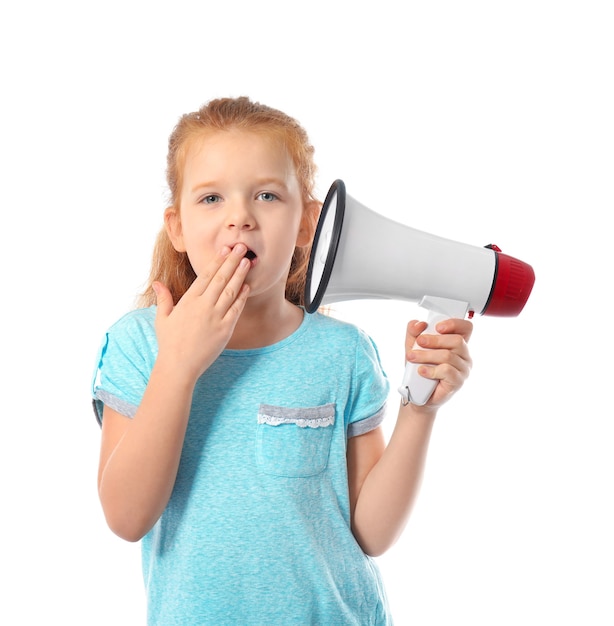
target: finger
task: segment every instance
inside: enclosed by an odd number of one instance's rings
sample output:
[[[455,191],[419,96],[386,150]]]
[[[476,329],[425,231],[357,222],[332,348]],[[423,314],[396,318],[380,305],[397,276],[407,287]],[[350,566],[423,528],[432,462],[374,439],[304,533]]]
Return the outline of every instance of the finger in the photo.
[[[448,364],[459,369],[463,369],[471,366],[471,362],[468,347],[462,336],[458,335],[422,335],[417,338],[417,343],[408,351],[407,360],[418,364],[429,364],[433,365]]]
[[[412,346],[419,335],[427,328],[428,324],[423,321],[413,320],[408,323],[406,333],[406,345]]]
[[[250,289],[248,285],[244,283],[240,288],[237,297],[233,299],[225,315],[226,318],[234,319],[238,319],[242,312],[244,308],[248,298]]]
[[[424,376],[430,378],[442,379],[447,377],[449,371],[457,372],[464,377],[467,376],[472,367],[472,361],[470,356],[468,350],[462,348],[458,350],[442,349],[420,349],[412,350],[408,355],[408,361],[416,364],[420,370],[422,367],[426,367],[431,373]]]
[[[448,350],[457,352],[459,354],[467,350],[467,344],[463,336],[459,334],[422,334],[416,338],[416,344],[424,349],[439,350]]]
[[[190,296],[198,297],[204,294],[218,274],[221,268],[226,264],[226,276],[229,277],[236,268],[244,254],[240,252],[240,248],[236,246],[232,249],[225,245],[212,260],[208,264],[203,271],[199,273],[190,286],[186,293]]]
[[[156,313],[156,317],[167,317],[172,311],[174,307],[173,299],[170,291],[166,286],[159,282],[153,282],[152,287],[156,295],[156,302],[157,308]]]
[[[457,318],[451,318],[438,323],[436,327],[437,332],[441,334],[457,334],[462,336],[465,341],[469,341],[473,330],[473,324],[470,320],[466,320]]]
[[[458,364],[444,363],[437,365],[420,365],[417,372],[424,377],[438,382],[433,395],[441,398],[450,394],[461,387],[469,374],[469,368],[463,363],[459,361]]]
[[[247,275],[251,267],[249,259],[243,258],[228,279],[222,269],[213,279],[208,289],[202,296],[203,302],[206,302],[219,310],[222,315],[231,308],[233,304],[240,296],[244,296],[243,289]]]

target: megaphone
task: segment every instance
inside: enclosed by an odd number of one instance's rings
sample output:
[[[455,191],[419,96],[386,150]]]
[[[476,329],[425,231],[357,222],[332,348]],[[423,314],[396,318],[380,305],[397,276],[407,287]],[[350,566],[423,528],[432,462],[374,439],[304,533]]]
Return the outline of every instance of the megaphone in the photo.
[[[481,315],[510,317],[519,315],[528,299],[536,279],[531,265],[505,254],[496,246],[491,244],[484,247],[469,245],[417,230],[389,219],[366,207],[347,194],[344,182],[337,179],[329,189],[321,211],[310,255],[305,290],[305,310],[311,314],[321,306],[336,302],[359,299],[394,299],[414,302],[428,311],[426,332],[436,334],[435,325],[443,319],[473,317],[475,313]],[[405,403],[426,404],[438,382],[418,375],[416,364],[408,363],[399,390]]]

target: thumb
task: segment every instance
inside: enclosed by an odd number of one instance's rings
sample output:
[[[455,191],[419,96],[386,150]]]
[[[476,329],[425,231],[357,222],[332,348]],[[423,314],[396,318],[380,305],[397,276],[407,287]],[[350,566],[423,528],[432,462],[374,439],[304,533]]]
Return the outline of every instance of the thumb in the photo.
[[[157,312],[156,316],[169,316],[174,307],[173,299],[169,289],[166,286],[159,282],[153,282],[152,287],[156,295]]]

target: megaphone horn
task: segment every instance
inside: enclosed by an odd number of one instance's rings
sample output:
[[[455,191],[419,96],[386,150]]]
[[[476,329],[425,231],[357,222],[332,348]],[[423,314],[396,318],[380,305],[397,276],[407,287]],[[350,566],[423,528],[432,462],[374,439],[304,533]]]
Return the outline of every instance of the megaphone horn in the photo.
[[[415,302],[429,311],[427,333],[435,333],[434,326],[441,320],[452,317],[471,317],[475,314],[494,316],[517,316],[527,302],[536,278],[530,265],[505,254],[494,244],[482,247],[465,244],[411,228],[380,215],[349,196],[342,180],[335,180],[327,193],[318,222],[309,260],[305,292],[305,308],[308,313],[314,313],[320,306],[336,302],[359,299],[391,299]],[[415,366],[408,364],[400,390],[404,401],[421,405],[427,402],[437,382],[418,376]]]

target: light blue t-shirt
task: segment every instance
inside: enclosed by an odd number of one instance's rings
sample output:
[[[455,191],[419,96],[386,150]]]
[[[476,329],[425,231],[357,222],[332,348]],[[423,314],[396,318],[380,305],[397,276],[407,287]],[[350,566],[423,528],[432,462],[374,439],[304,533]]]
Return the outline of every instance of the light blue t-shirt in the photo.
[[[375,347],[369,337],[354,326],[318,313],[304,316],[301,326],[287,338],[266,348],[224,351],[196,384],[179,470],[170,501],[156,525],[142,540],[143,570],[148,602],[148,623],[152,626],[238,626],[379,626],[392,624],[380,575],[374,560],[364,554],[351,533],[346,458],[347,438],[373,430],[382,422],[389,386]],[[110,328],[100,349],[93,385],[94,407],[100,420],[103,403],[127,416],[135,415],[158,352],[154,328],[155,306],[130,312]]]

